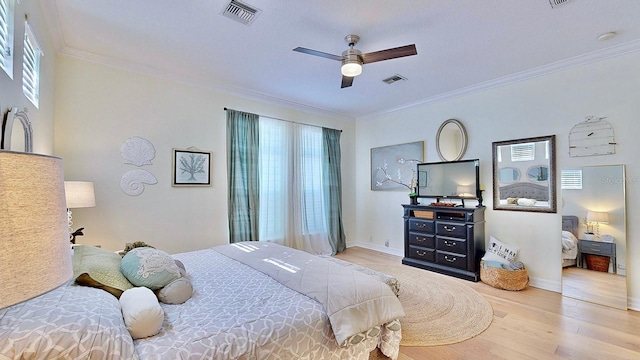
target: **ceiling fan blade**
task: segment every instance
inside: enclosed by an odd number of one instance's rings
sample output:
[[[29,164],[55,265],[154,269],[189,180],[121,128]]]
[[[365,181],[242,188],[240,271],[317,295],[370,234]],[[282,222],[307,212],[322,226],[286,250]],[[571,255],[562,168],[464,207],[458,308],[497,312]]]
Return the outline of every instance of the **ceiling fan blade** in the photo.
[[[354,77],[352,77],[342,76],[342,79],[341,88],[351,87],[353,82]]]
[[[414,43],[413,45],[408,45],[374,52],[362,54],[363,63],[365,64],[380,61],[392,59],[402,57],[416,55],[417,51]]]
[[[342,61],[342,56],[335,55],[323,52],[305,48],[299,47],[293,49],[293,51],[299,52],[311,55],[313,55],[330,59],[340,61]]]

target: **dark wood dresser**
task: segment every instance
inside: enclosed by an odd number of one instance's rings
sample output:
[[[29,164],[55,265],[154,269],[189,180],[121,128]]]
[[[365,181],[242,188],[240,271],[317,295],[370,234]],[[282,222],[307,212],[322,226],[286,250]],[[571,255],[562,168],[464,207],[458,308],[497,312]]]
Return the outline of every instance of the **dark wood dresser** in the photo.
[[[485,207],[466,208],[462,207],[450,207],[415,205],[402,205],[404,209],[404,256],[402,263],[408,265],[476,282],[480,280],[480,259],[484,254],[485,243],[484,232],[484,213]]]

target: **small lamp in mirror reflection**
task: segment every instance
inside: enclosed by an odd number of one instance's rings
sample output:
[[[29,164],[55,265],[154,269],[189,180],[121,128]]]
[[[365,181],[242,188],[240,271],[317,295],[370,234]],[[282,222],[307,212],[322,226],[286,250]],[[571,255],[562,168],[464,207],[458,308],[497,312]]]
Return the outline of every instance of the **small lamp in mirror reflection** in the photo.
[[[460,197],[469,198],[474,197],[476,196],[471,193],[471,188],[470,186],[466,186],[458,185],[456,191],[457,195]]]
[[[599,234],[599,224],[608,224],[609,220],[608,213],[604,212],[588,211],[586,220],[587,224],[587,228],[589,233],[594,234],[593,227],[595,223],[595,239],[599,239],[600,235]],[[590,232],[589,229],[589,225],[591,225]]]
[[[63,168],[62,159],[55,157],[36,154],[0,150],[0,290],[0,309],[22,302],[54,289],[68,281],[72,276],[72,262],[71,249],[68,244],[68,230],[65,204]]]
[[[65,181],[64,183],[68,221],[69,237],[71,244],[75,244],[75,240],[76,236],[82,236],[84,228],[80,228],[74,232],[72,228],[73,223],[72,220],[72,214],[71,209],[80,208],[95,207],[95,202],[94,187],[92,182],[76,181]]]

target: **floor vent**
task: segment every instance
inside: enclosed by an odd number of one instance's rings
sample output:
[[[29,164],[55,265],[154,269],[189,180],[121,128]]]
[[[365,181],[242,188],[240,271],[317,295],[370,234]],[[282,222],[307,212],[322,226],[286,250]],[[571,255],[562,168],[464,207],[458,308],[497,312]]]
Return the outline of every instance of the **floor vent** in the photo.
[[[405,81],[408,79],[400,75],[396,74],[392,76],[383,80],[383,82],[387,83],[388,84],[392,84],[398,81]]]
[[[246,25],[250,25],[258,16],[262,11],[258,9],[236,0],[231,0],[225,7],[222,13],[222,15]]]
[[[571,0],[549,0],[551,7],[554,8],[564,4],[570,1]]]

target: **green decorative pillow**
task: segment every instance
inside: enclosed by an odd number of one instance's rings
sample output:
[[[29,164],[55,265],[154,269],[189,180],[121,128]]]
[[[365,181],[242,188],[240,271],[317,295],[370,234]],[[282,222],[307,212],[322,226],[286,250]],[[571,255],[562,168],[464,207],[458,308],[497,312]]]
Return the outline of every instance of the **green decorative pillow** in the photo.
[[[120,269],[125,277],[134,285],[140,287],[146,287],[153,290],[160,289],[175,280],[181,277],[180,269],[172,257],[165,252],[153,248],[145,247],[139,247],[131,250],[123,257],[120,263]]]
[[[124,291],[133,287],[131,283],[124,277],[120,270],[120,263],[121,257],[117,254],[111,251],[92,246],[84,245],[74,246],[73,255],[73,276],[77,284],[102,289],[110,293],[119,298]]]

